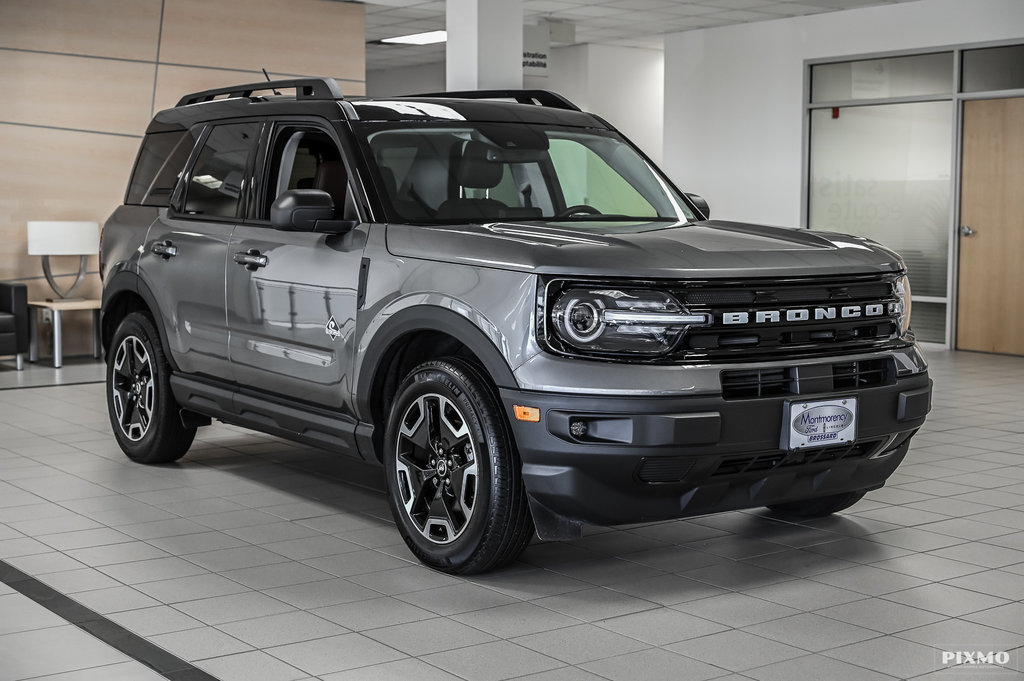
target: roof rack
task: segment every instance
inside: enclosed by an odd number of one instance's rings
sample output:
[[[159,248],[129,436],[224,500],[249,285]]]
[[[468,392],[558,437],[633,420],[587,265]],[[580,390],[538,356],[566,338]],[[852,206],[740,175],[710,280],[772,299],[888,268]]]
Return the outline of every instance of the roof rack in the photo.
[[[449,92],[419,94],[412,97],[442,97],[472,99],[512,99],[519,103],[530,104],[575,111],[581,111],[581,109],[563,96],[546,90],[509,89],[505,90],[453,91]]]
[[[296,92],[296,99],[331,100],[339,100],[344,98],[343,94],[336,81],[330,78],[301,78],[295,79],[269,81],[231,86],[202,91],[186,95],[179,100],[176,107],[211,101],[220,97],[230,98],[235,97],[250,97],[255,92],[294,88]]]

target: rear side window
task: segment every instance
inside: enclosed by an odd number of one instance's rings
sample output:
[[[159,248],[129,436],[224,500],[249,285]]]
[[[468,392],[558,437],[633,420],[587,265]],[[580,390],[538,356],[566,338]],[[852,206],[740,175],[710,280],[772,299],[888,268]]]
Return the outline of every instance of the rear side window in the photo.
[[[196,140],[187,130],[173,131],[147,134],[142,143],[125,200],[125,204],[155,206],[167,206],[172,192],[182,172]]]
[[[238,216],[250,159],[255,147],[261,124],[257,122],[220,125],[213,128],[206,140],[193,168],[185,190],[184,212],[190,215],[209,217],[234,218]]]

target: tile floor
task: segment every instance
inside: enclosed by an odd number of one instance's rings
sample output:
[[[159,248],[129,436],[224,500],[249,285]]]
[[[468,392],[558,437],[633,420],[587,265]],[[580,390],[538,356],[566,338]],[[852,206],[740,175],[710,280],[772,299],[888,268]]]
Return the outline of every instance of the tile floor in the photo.
[[[513,568],[483,577],[453,578],[417,566],[392,525],[376,469],[222,424],[202,430],[192,452],[178,465],[148,468],[128,463],[109,434],[101,384],[0,390],[0,559],[222,681],[435,679],[556,681],[572,679],[773,680],[1011,679],[1024,677],[1024,485],[1024,359],[934,351],[929,356],[936,385],[934,411],[904,464],[887,485],[841,516],[798,525],[755,511],[615,529],[595,528],[575,542],[533,544]],[[55,681],[163,678],[0,583],[0,680],[43,678]],[[998,668],[942,664],[942,651],[1005,652],[1010,660]]]

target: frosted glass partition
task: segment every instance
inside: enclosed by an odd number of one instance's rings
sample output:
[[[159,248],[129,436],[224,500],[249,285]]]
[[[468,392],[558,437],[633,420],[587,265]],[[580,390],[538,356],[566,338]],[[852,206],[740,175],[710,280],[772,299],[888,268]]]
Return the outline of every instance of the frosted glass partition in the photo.
[[[911,325],[917,339],[921,341],[941,343],[945,343],[946,309],[946,303],[927,302],[918,300],[913,302],[912,306]]]
[[[906,261],[914,295],[943,297],[947,295],[953,108],[948,101],[941,101],[812,110],[809,203],[809,226],[813,229],[850,233],[870,238],[900,253]],[[934,337],[925,339],[944,342],[944,325],[939,325]]]
[[[951,94],[954,88],[953,52],[943,52],[931,54],[853,61],[815,65],[811,67],[811,103],[828,102]]]

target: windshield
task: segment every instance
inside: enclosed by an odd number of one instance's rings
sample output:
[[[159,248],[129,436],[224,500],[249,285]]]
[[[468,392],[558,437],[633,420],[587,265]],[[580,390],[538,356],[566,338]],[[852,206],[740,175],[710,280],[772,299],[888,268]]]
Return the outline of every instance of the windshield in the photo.
[[[695,218],[678,194],[647,161],[617,134],[606,131],[519,124],[447,122],[442,125],[407,127],[368,125],[365,138],[388,215],[393,220],[417,223],[439,223],[514,220],[614,221],[690,221]]]

